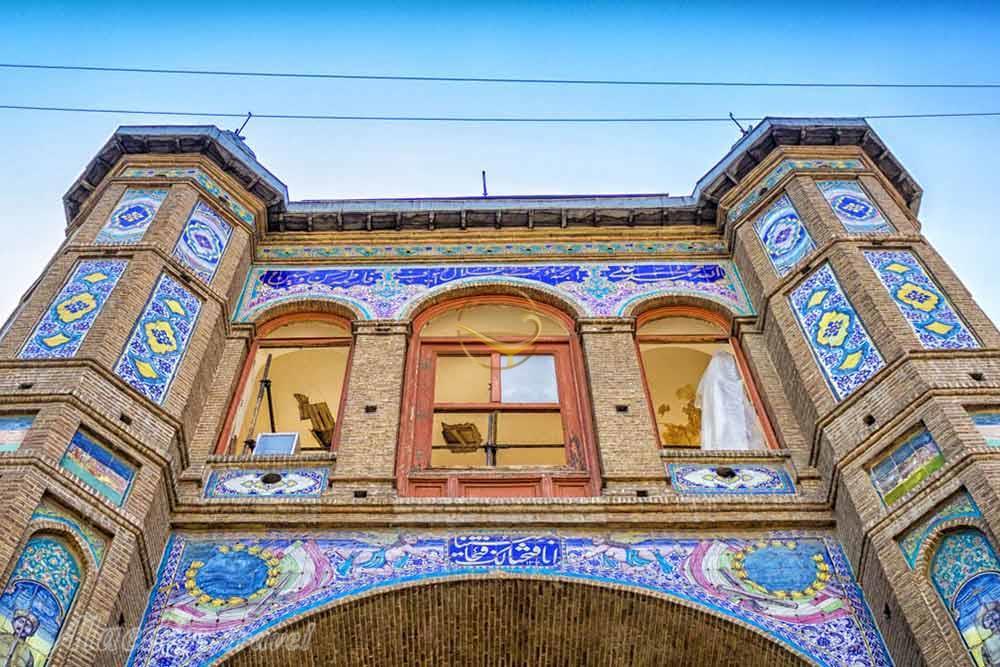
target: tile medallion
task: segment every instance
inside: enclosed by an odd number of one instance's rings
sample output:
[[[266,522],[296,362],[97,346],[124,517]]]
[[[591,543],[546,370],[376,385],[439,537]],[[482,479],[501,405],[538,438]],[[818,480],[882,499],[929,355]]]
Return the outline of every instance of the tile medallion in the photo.
[[[328,483],[329,469],[319,467],[296,469],[215,470],[210,473],[204,492],[205,498],[253,498],[318,497],[326,488]]]
[[[116,505],[121,506],[129,491],[136,471],[135,467],[121,459],[82,431],[76,431],[60,463],[60,467],[76,476],[89,486]]]
[[[776,184],[786,175],[794,171],[859,171],[865,168],[863,162],[858,159],[828,160],[824,159],[784,159],[754,188],[754,191],[747,195],[727,213],[727,221],[732,222],[741,217],[763,197],[767,195]]]
[[[484,257],[571,256],[602,256],[686,254],[726,254],[728,250],[725,241],[720,239],[706,240],[650,241],[615,242],[482,243],[471,244],[453,243],[392,245],[257,245],[257,258],[266,261],[277,261],[307,259],[389,259],[451,257]]]
[[[143,237],[168,193],[168,189],[151,189],[129,188],[124,193],[95,239],[95,243],[101,245],[128,245],[138,243]]]
[[[864,250],[864,256],[917,336],[924,349],[973,349],[981,347],[978,341],[958,315],[950,302],[914,255],[910,251],[896,250]]]
[[[749,495],[794,494],[795,489],[789,474],[782,466],[748,463],[736,463],[723,466],[716,464],[686,464],[672,463],[667,466],[672,488],[680,494],[695,494],[718,495],[722,494]],[[725,476],[719,473],[720,467],[727,468]]]
[[[782,277],[789,273],[802,259],[816,248],[814,241],[802,222],[788,195],[781,195],[754,223],[754,229],[774,269]]]
[[[72,272],[70,278],[52,302],[19,353],[20,359],[50,359],[71,358],[77,353],[93,323],[127,267],[127,260],[100,260],[86,259],[78,262]]]
[[[897,442],[887,453],[879,457],[869,470],[870,479],[880,497],[887,506],[893,504],[922,483],[927,478],[944,465],[945,459],[939,447],[926,428],[921,428],[903,437],[902,442]]]
[[[843,400],[866,382],[886,364],[844,292],[829,264],[822,264],[795,289],[789,299],[793,311],[821,369],[837,401]]]
[[[817,181],[817,185],[846,231],[853,234],[868,233],[883,233],[895,231],[893,226],[885,219],[879,209],[871,200],[857,180],[831,180],[829,181]]]
[[[409,308],[434,293],[464,286],[495,284],[537,288],[574,303],[586,316],[620,316],[633,304],[647,298],[672,294],[697,296],[719,303],[738,316],[754,313],[736,266],[730,261],[708,262],[687,261],[650,263],[603,263],[400,265],[380,265],[328,267],[301,267],[258,265],[252,268],[236,311],[235,322],[251,321],[264,310],[281,303],[307,299],[327,299],[348,305],[366,319],[402,319],[407,317]]]
[[[944,534],[931,560],[930,576],[941,600],[949,610],[951,618],[959,632],[974,663],[984,667],[1000,663],[1000,562],[992,544],[984,533],[974,528],[964,528]]]
[[[232,227],[203,202],[199,201],[196,205],[184,227],[173,251],[174,257],[197,274],[206,283],[210,283],[220,262],[232,232]]]
[[[34,415],[26,414],[19,415],[0,415],[0,453],[5,453],[14,452],[18,450],[30,429],[34,419]]]
[[[48,498],[44,498],[31,516],[32,521],[39,520],[52,521],[63,525],[80,538],[88,547],[96,562],[100,564],[107,546],[107,539],[92,528],[87,521],[59,505]]]
[[[967,408],[970,416],[977,429],[984,438],[988,446],[993,447],[1000,447],[1000,407],[993,407]]]
[[[253,228],[255,221],[255,216],[211,177],[199,168],[171,167],[128,167],[119,176],[120,178],[137,179],[150,179],[159,178],[174,179],[189,178],[195,181],[235,216]]]
[[[80,565],[70,548],[62,539],[46,535],[37,535],[30,538],[21,553],[0,596],[0,636],[7,639],[4,646],[6,665],[41,667],[48,662],[81,583],[82,577]]]
[[[162,403],[183,357],[202,304],[200,300],[168,274],[162,274],[136,324],[125,348],[114,369],[116,374],[141,393],[156,403]]]
[[[965,489],[961,489],[950,497],[933,512],[919,520],[898,538],[898,543],[908,564],[911,569],[915,568],[921,550],[925,542],[937,526],[946,521],[959,518],[977,518],[981,516],[980,510],[971,496]]]
[[[470,533],[370,531],[294,533],[281,531],[262,533],[174,533],[167,544],[141,627],[128,664],[137,667],[214,664],[222,656],[254,641],[273,627],[342,600],[385,590],[402,583],[481,576],[484,571],[601,585],[621,586],[675,599],[753,627],[817,665],[890,666],[892,662],[838,541],[823,534],[768,533],[756,539],[717,537],[704,540],[653,533],[608,534],[542,531],[537,533]]]

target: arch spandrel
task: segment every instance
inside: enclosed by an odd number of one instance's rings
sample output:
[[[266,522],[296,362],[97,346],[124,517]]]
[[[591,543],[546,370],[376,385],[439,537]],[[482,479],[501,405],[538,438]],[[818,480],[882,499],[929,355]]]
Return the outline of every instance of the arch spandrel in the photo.
[[[762,541],[740,538],[687,539],[655,534],[598,535],[545,532],[538,534],[490,534],[402,533],[386,532],[361,533],[200,535],[182,533],[174,535],[167,547],[142,628],[130,659],[130,665],[212,664],[269,635],[316,612],[334,608],[362,596],[443,581],[524,578],[598,586],[660,599],[691,613],[720,617],[818,665],[892,665],[839,544],[825,535],[772,535]],[[654,641],[669,641],[654,632],[649,635]]]

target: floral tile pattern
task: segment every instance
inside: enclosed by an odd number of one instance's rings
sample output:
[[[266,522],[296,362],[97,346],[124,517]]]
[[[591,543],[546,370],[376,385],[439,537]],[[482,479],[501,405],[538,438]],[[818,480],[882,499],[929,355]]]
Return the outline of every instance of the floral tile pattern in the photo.
[[[781,195],[754,223],[754,229],[764,248],[772,265],[779,276],[785,276],[807,255],[815,249],[815,243],[802,222],[788,195]]]
[[[55,298],[18,354],[20,359],[46,359],[69,358],[75,356],[91,327],[126,268],[127,260],[82,260],[77,263],[68,281]]]
[[[908,564],[911,569],[915,568],[921,550],[926,540],[938,525],[949,520],[963,517],[970,518],[976,518],[981,516],[980,510],[969,493],[965,489],[961,489],[950,497],[934,512],[918,521],[912,526],[899,538],[898,543]]]
[[[749,625],[820,666],[838,667],[842,665],[888,667],[892,663],[839,543],[822,534],[763,534],[758,538],[682,538],[658,533],[617,535],[569,532],[547,532],[535,534],[353,531],[300,534],[287,532],[247,533],[175,533],[167,544],[140,631],[127,664],[137,667],[211,664],[227,652],[250,643],[277,624],[350,597],[382,590],[400,583],[481,575],[484,570],[506,572],[509,576],[554,577],[596,584],[624,586],[674,598]]]
[[[896,250],[865,250],[864,255],[925,349],[975,349],[981,347],[978,341],[958,315],[950,302],[914,255],[910,251]]]
[[[783,467],[763,464],[734,464],[725,466],[731,471],[732,475],[723,476],[719,474],[720,464],[680,464],[672,463],[667,466],[672,488],[680,494],[729,495],[754,495],[795,494],[795,488],[789,475]]]
[[[135,473],[135,467],[121,459],[82,431],[76,431],[60,463],[60,467],[74,475],[116,505],[121,506],[130,489]]]
[[[173,251],[174,257],[197,274],[206,283],[210,283],[220,262],[232,232],[232,227],[203,202],[199,200],[184,227]]]
[[[211,177],[199,168],[173,167],[131,167],[126,169],[120,174],[120,178],[144,179],[159,178],[175,179],[188,178],[192,179],[196,182],[239,219],[253,227],[255,222],[255,216]]]
[[[822,264],[792,292],[789,301],[809,345],[837,401],[843,400],[866,382],[886,364],[844,292],[829,264]]]
[[[27,542],[0,596],[0,627],[4,633],[11,633],[16,628],[27,634],[23,643],[9,642],[8,650],[14,653],[6,656],[9,665],[45,665],[53,650],[81,582],[80,565],[63,539],[44,535],[36,535]]]
[[[31,516],[31,520],[43,520],[55,522],[63,525],[80,538],[89,548],[96,562],[100,564],[107,546],[107,540],[92,528],[89,522],[81,521],[80,517],[47,498],[43,498]]]
[[[95,239],[95,243],[101,245],[128,245],[138,243],[144,236],[169,191],[165,189],[150,189],[128,188]]]
[[[818,181],[817,185],[835,214],[844,226],[845,230],[852,234],[893,232],[894,228],[883,216],[879,209],[870,199],[860,184],[855,180],[833,180],[829,181]]]
[[[880,497],[888,507],[917,487],[926,479],[944,465],[945,459],[939,447],[926,428],[921,428],[907,435],[871,466],[869,473],[872,482]]]
[[[329,469],[316,467],[289,470],[259,469],[220,470],[212,471],[204,490],[204,497],[228,498],[317,497],[326,489],[329,473]]]
[[[731,261],[707,262],[676,262],[512,264],[414,265],[379,265],[331,267],[302,267],[259,265],[251,269],[235,315],[236,322],[250,321],[261,312],[280,303],[305,299],[327,299],[348,305],[366,319],[399,319],[407,317],[408,308],[435,292],[462,286],[500,284],[521,287],[534,287],[575,303],[587,316],[615,316],[623,314],[633,303],[649,297],[674,294],[699,296],[723,305],[735,314],[752,314],[753,310],[737,270]]]
[[[202,305],[200,300],[168,274],[162,274],[134,328],[127,344],[114,369],[116,374],[126,382],[155,403],[162,404],[182,359]]]
[[[856,171],[865,169],[862,161],[857,159],[830,160],[824,159],[786,159],[781,162],[755,187],[753,192],[747,195],[727,213],[727,221],[732,222],[740,218],[763,197],[787,174],[793,171]]]

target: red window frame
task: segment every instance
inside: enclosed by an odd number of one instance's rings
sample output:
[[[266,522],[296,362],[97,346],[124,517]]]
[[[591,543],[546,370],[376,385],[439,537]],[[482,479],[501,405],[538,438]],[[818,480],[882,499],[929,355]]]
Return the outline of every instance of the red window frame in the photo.
[[[450,497],[564,497],[598,495],[600,490],[600,472],[591,421],[579,340],[573,332],[573,320],[557,309],[522,298],[498,295],[469,297],[453,300],[428,308],[415,319],[407,362],[397,461],[397,487],[401,496]],[[501,304],[537,309],[559,320],[569,333],[565,336],[547,336],[538,338],[527,353],[554,355],[560,405],[500,403],[499,364],[491,363],[493,378],[490,403],[434,404],[435,360],[442,354],[490,354],[491,358],[500,356],[476,339],[460,337],[421,338],[420,331],[430,319],[446,311],[474,304]],[[435,405],[457,412],[526,411],[552,411],[557,407],[562,417],[567,465],[512,470],[496,467],[465,469],[436,468],[430,467],[433,420]],[[517,342],[500,338],[500,342]]]
[[[642,313],[636,320],[635,347],[642,373],[643,385],[649,411],[652,418],[655,440],[661,448],[665,447],[655,417],[655,407],[650,391],[640,344],[644,342],[669,343],[715,342],[728,344],[737,362],[738,368],[749,398],[756,414],[768,449],[779,449],[780,445],[764,406],[763,401],[737,339],[732,334],[732,323],[730,319],[718,313],[701,308],[686,306],[671,306],[656,309]],[[726,333],[717,335],[706,334],[692,335],[679,334],[659,335],[643,335],[639,333],[642,326],[649,322],[669,317],[684,317],[702,320],[719,326]]]
[[[351,331],[351,322],[345,318],[328,313],[316,312],[297,312],[276,317],[258,326],[242,367],[236,389],[233,394],[224,424],[215,448],[215,455],[236,454],[241,443],[233,443],[234,452],[229,444],[234,432],[239,426],[234,423],[240,400],[248,389],[257,353],[261,349],[281,347],[328,347],[343,346],[348,347],[348,355],[340,398],[335,416],[335,429],[330,451],[336,451],[341,435],[342,416],[348,390],[348,383],[353,355],[353,336],[308,338],[265,338],[269,333],[289,324],[310,321],[330,323]]]

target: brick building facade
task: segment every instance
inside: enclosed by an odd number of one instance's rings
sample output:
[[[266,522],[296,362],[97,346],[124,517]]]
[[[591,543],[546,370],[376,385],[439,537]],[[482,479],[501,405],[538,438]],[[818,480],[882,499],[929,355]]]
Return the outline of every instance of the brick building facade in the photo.
[[[1000,664],[997,448],[1000,442],[1000,333],[919,230],[920,187],[862,120],[767,119],[741,140],[685,197],[651,195],[296,201],[238,137],[213,127],[123,127],[107,142],[66,195],[67,238],[5,325],[0,342],[0,471],[6,519],[0,533],[5,588],[0,601],[0,648],[11,665],[557,664],[928,665]]]

